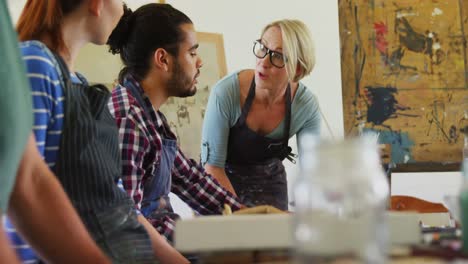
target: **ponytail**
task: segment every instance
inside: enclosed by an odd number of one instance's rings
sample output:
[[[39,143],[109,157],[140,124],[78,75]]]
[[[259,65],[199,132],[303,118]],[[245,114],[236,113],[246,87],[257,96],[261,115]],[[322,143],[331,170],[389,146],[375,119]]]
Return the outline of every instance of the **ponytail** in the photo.
[[[133,11],[124,4],[124,12],[120,20],[108,39],[107,43],[109,47],[109,51],[113,54],[120,54],[121,58],[124,62],[124,67],[120,72],[118,77],[119,83],[123,83],[123,80],[127,74],[132,74],[136,75],[135,78],[140,79],[138,75],[132,72],[129,66],[125,62],[128,61],[127,54],[125,47],[126,47],[131,33],[132,33],[135,16],[133,16]]]
[[[163,48],[173,56],[177,56],[179,43],[184,40],[184,34],[179,26],[186,23],[191,24],[193,23],[185,14],[168,4],[150,3],[139,8],[133,12],[126,7],[120,21],[108,39],[109,51],[113,54],[119,54],[124,65],[119,75],[119,83],[122,84],[125,76],[130,74],[136,81],[140,81],[145,78],[151,68],[152,54],[159,48]]]

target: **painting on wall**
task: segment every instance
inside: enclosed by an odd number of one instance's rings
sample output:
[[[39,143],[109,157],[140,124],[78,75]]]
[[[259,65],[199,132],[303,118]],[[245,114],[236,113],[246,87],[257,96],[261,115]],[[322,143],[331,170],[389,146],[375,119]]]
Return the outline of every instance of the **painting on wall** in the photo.
[[[197,52],[203,61],[203,66],[200,70],[200,76],[198,77],[197,92],[194,96],[185,98],[170,98],[161,108],[167,119],[172,130],[177,136],[180,145],[186,155],[198,161],[200,160],[201,134],[205,110],[210,92],[210,88],[227,73],[226,63],[225,59],[223,38],[221,34],[200,32],[197,32],[197,37],[200,45]]]
[[[446,163],[459,162],[462,156],[463,136],[460,130],[468,121],[468,85],[466,33],[468,22],[468,0],[440,0],[436,1],[416,0],[339,0],[343,107],[345,131],[346,135],[353,135],[371,130],[379,134],[380,143],[391,144],[392,161],[396,164],[417,163],[421,162]]]

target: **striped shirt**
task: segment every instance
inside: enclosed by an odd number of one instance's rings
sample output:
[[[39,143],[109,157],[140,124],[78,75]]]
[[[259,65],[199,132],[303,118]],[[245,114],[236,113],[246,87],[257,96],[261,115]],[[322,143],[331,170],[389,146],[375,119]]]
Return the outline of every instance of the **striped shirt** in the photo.
[[[119,85],[113,91],[109,106],[111,114],[115,117],[119,131],[120,146],[122,155],[122,173],[123,185],[127,192],[133,199],[138,209],[140,209],[144,191],[143,183],[152,179],[154,171],[158,168],[161,157],[162,139],[165,133],[169,133],[171,138],[175,138],[169,127],[162,113],[154,110],[151,103],[137,82],[130,78],[130,82],[135,86],[142,95],[147,109],[152,109],[148,115],[144,113],[144,109],[128,91],[126,87]],[[178,146],[172,170],[172,180],[171,191],[179,197],[198,213],[203,215],[218,214],[222,212],[224,204],[228,204],[235,210],[239,209],[241,205],[240,201],[232,194],[223,188],[218,181],[208,174],[204,170],[195,160],[187,158]],[[174,220],[169,217],[162,219],[147,219],[156,228],[159,233],[167,238],[171,237],[174,229]]]
[[[20,43],[20,48],[26,67],[27,76],[30,83],[33,102],[33,109],[34,117],[33,130],[36,138],[38,149],[48,165],[52,170],[55,165],[60,142],[63,125],[64,111],[64,91],[63,91],[61,75],[58,70],[58,65],[53,55],[50,51],[43,43],[36,41],[29,41]],[[12,225],[10,221],[6,217],[4,224],[6,232],[23,263],[37,263],[38,259],[33,251],[21,238]],[[71,81],[80,83],[80,79],[75,74],[71,74]]]

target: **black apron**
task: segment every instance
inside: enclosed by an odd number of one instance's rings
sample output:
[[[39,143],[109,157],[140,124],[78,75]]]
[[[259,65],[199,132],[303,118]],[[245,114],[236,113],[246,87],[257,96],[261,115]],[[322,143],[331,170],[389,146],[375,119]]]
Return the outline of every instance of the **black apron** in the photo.
[[[133,202],[126,193],[118,188],[116,183],[121,174],[121,161],[118,138],[118,131],[115,122],[108,109],[107,104],[111,94],[104,85],[98,85],[88,86],[85,79],[83,84],[71,83],[69,70],[59,55],[55,55],[60,67],[64,84],[65,105],[64,122],[58,156],[54,172],[61,183],[89,232],[99,246],[111,259],[113,263],[155,263],[155,257],[149,236],[144,227],[138,222]]]
[[[271,205],[283,210],[288,210],[288,201],[286,171],[281,161],[287,158],[294,162],[290,147],[288,145],[291,116],[291,89],[289,85],[286,90],[286,107],[285,124],[283,138],[279,139],[272,139],[258,134],[250,129],[246,123],[247,116],[255,96],[255,81],[252,80],[251,86],[240,116],[235,125],[230,129],[228,145],[227,158],[225,169],[227,175],[241,201],[248,206],[257,205]]]
[[[176,138],[173,138],[168,135],[170,133],[161,133],[162,140],[161,155],[157,168],[155,169],[151,178],[147,179],[143,186],[144,191],[141,209],[142,214],[152,223],[151,219],[161,220],[167,216],[175,221],[181,218],[180,216],[174,212],[170,202],[169,195],[172,183],[172,169],[174,165],[174,161],[178,150]],[[143,113],[148,121],[152,121],[151,114],[152,109],[148,109],[140,90],[129,80],[125,80],[123,85],[127,90],[136,100],[143,109]],[[163,114],[159,112],[165,127],[167,123]],[[173,234],[167,237],[170,243],[173,241]]]

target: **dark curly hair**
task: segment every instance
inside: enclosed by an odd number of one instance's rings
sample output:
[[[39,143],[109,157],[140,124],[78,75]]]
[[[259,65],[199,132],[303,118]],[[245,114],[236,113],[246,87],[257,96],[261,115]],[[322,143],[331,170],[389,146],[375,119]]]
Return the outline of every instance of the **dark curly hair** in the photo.
[[[123,16],[114,30],[108,39],[109,51],[113,54],[120,54],[124,66],[119,75],[119,82],[122,83],[124,78],[127,74],[131,74],[137,81],[141,81],[147,74],[150,68],[150,61],[155,50],[159,48],[163,48],[173,56],[177,56],[178,52],[178,44],[184,40],[184,35],[180,26],[183,24],[193,24],[189,17],[180,11],[167,4],[162,4],[155,3],[145,5],[132,12],[132,10],[125,6]]]

